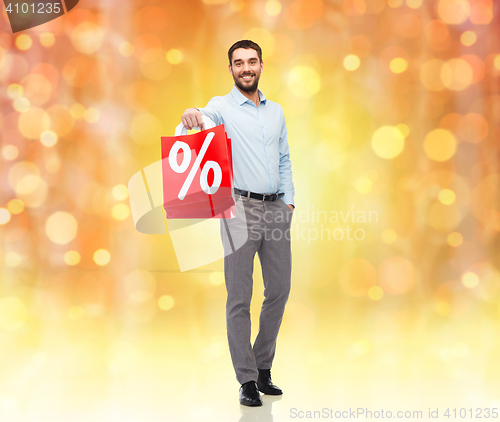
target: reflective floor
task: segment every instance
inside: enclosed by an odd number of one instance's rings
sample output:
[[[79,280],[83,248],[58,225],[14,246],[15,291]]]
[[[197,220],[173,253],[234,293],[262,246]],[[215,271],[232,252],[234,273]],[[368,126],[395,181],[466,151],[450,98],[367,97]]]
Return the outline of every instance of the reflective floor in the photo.
[[[320,419],[351,419],[366,420],[386,418],[448,420],[475,420],[500,407],[499,354],[497,343],[498,325],[480,319],[435,325],[422,332],[417,326],[388,336],[391,325],[385,313],[372,315],[373,331],[365,336],[358,335],[363,328],[351,321],[342,332],[339,320],[326,320],[324,329],[320,323],[309,327],[303,308],[301,321],[295,321],[295,311],[301,305],[291,302],[288,317],[284,320],[272,373],[273,381],[285,391],[282,397],[263,396],[264,406],[252,408],[240,406],[238,400],[238,385],[235,379],[225,338],[223,315],[218,313],[213,316],[214,322],[187,320],[177,326],[168,318],[152,327],[133,327],[119,335],[113,324],[92,324],[47,326],[37,349],[32,348],[28,337],[12,336],[9,344],[5,332],[2,352],[4,362],[0,390],[0,420],[7,422],[60,422],[203,421],[260,422]],[[476,335],[467,340],[464,331],[466,326],[474,330]],[[429,418],[429,411],[438,412],[438,418]]]

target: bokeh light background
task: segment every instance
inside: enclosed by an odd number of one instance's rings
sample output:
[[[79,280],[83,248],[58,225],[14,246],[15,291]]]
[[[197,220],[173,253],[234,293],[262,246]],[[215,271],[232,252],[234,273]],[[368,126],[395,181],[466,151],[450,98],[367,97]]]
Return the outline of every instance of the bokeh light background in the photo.
[[[2,421],[289,421],[291,408],[310,410],[368,407],[374,410],[423,410],[426,417],[428,407],[444,409],[500,407],[500,272],[499,232],[500,4],[491,0],[308,0],[100,1],[82,0],[71,13],[37,28],[12,35],[4,7],[0,26],[1,135],[0,258],[0,417]],[[249,38],[263,47],[265,65],[260,87],[267,97],[282,104],[286,117],[296,193],[293,250],[293,287],[278,341],[272,379],[286,392],[282,399],[265,397],[262,409],[240,409],[225,333],[225,292],[222,261],[180,274],[169,235],[143,235],[134,229],[126,185],[133,174],[160,158],[160,137],[172,135],[185,107],[203,107],[213,95],[225,95],[232,87],[225,53],[234,41]],[[255,337],[263,288],[257,259],[252,316]]]

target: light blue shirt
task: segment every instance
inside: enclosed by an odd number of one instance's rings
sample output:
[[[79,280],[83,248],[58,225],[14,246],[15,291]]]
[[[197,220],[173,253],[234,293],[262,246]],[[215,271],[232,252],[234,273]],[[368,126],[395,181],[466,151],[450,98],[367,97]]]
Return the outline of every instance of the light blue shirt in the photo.
[[[228,95],[212,97],[205,108],[199,109],[202,113],[214,121],[216,125],[224,124],[226,133],[232,144],[234,187],[238,189],[264,194],[271,193],[284,193],[282,199],[285,203],[294,205],[294,189],[287,137],[287,129],[282,107],[278,103],[268,100],[260,90],[258,91],[260,102],[258,107],[241,93],[235,85]]]

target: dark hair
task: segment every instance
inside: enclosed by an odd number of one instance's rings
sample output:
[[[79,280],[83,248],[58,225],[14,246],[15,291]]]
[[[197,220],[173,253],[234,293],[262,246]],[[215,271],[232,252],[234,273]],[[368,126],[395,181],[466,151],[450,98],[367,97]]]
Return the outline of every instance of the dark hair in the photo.
[[[250,40],[242,40],[237,42],[231,46],[228,52],[229,64],[232,65],[232,57],[233,51],[239,48],[249,49],[253,49],[257,52],[260,62],[262,62],[262,51],[259,45],[254,42]]]

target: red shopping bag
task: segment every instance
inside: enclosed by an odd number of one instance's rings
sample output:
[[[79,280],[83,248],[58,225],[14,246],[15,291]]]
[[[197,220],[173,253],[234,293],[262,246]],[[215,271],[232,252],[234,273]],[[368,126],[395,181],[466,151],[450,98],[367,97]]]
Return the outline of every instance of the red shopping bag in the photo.
[[[161,137],[162,170],[163,184],[163,205],[168,219],[205,218],[231,218],[234,214],[234,201],[231,141],[227,136],[223,125],[215,126],[211,120],[204,116],[204,125],[211,128],[189,135],[180,135],[187,132],[181,123],[177,128],[174,137]]]

